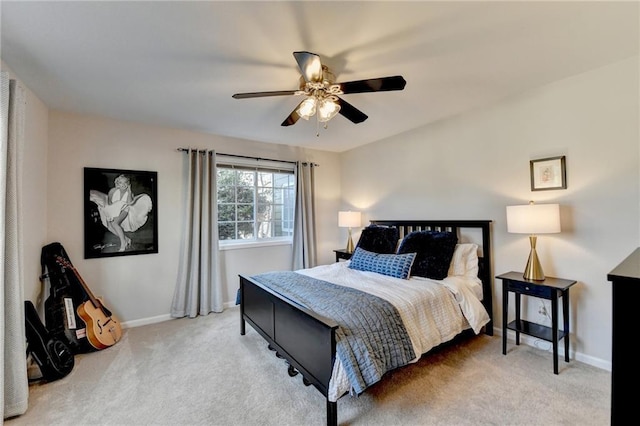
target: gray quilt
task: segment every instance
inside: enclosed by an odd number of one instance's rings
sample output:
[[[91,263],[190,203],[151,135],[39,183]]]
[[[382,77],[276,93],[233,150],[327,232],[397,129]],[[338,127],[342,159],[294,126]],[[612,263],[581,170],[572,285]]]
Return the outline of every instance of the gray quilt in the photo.
[[[410,339],[398,311],[391,303],[374,295],[351,288],[341,286],[290,271],[264,273],[253,276],[255,280],[312,311],[336,321],[339,325],[336,334],[336,355],[341,361],[351,385],[351,393],[360,394],[368,387],[380,380],[386,372],[409,363],[415,356]]]

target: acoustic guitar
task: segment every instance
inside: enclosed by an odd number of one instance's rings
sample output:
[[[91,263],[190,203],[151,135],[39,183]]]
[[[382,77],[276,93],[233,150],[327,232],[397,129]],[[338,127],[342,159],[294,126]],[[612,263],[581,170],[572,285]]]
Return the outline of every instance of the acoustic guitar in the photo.
[[[122,331],[119,320],[105,307],[101,298],[96,298],[86,284],[74,266],[68,261],[62,257],[56,255],[56,262],[62,267],[72,270],[88,296],[88,299],[79,305],[77,309],[78,316],[85,322],[87,339],[93,347],[100,350],[111,346],[118,342],[122,336]]]

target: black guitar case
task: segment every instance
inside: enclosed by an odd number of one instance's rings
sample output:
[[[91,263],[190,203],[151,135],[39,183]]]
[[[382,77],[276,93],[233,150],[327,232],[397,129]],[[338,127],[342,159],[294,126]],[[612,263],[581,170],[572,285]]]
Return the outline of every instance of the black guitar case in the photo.
[[[26,354],[31,356],[40,369],[42,376],[41,380],[48,382],[54,381],[62,378],[68,375],[72,370],[75,364],[74,355],[71,350],[65,342],[51,335],[42,322],[32,302],[27,300],[25,303],[25,327],[27,343]]]
[[[45,302],[45,324],[52,336],[67,343],[74,354],[91,352],[96,350],[89,342],[86,335],[86,325],[77,312],[78,306],[87,301],[89,297],[73,271],[60,265],[59,257],[72,264],[67,253],[60,242],[54,242],[43,247],[41,252],[42,282],[49,285],[49,295]]]

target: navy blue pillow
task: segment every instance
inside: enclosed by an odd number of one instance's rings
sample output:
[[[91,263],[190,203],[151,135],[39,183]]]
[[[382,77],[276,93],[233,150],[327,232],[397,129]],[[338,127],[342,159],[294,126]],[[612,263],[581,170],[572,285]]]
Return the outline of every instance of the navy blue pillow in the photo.
[[[417,254],[411,270],[411,275],[441,280],[447,277],[450,265],[457,242],[457,235],[451,232],[427,231],[414,231],[407,235],[402,241],[398,250],[398,254],[415,252]]]
[[[356,246],[373,253],[391,254],[395,253],[399,238],[399,233],[398,229],[394,227],[390,227],[373,225],[369,225],[362,230],[360,237]]]
[[[396,278],[407,279],[416,255],[416,253],[398,254],[383,254],[370,252],[361,248],[357,248],[350,260],[349,268],[357,270],[374,272]]]

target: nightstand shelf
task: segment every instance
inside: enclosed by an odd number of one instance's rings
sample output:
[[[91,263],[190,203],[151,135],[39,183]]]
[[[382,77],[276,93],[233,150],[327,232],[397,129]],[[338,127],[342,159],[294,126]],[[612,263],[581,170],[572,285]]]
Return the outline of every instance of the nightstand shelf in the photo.
[[[541,339],[546,341],[553,342],[553,329],[550,327],[524,320],[519,321],[515,320],[510,322],[507,326],[508,329],[528,335]],[[558,330],[558,340],[560,340],[568,334],[563,330]]]

